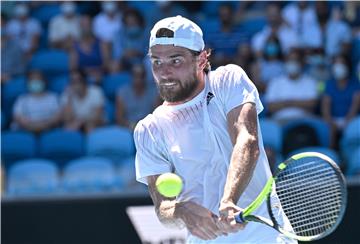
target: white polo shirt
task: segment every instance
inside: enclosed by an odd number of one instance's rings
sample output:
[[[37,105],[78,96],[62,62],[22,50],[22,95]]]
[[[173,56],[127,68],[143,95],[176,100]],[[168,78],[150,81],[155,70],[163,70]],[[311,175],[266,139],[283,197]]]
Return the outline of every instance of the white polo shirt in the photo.
[[[152,113],[138,123],[135,129],[134,137],[137,150],[136,159],[136,176],[138,181],[147,184],[146,177],[167,172],[175,172],[184,180],[184,188],[178,199],[183,201],[191,200],[207,208],[218,215],[219,202],[222,196],[233,147],[232,143],[228,134],[226,116],[229,111],[242,104],[249,102],[256,104],[257,113],[261,112],[263,108],[256,89],[245,73],[238,65],[227,65],[209,73],[206,77],[206,84],[204,90],[190,101],[183,104],[172,106],[161,105]],[[255,223],[249,223],[244,230],[226,237],[219,237],[215,240],[206,242],[207,243],[276,243],[280,235],[269,227]],[[253,201],[260,192],[268,179],[271,175],[264,149],[260,132],[259,139],[260,155],[252,178],[237,204],[241,207],[245,207]],[[258,209],[257,213],[263,216],[268,216],[265,203]],[[189,234],[188,243],[205,243],[205,242]]]

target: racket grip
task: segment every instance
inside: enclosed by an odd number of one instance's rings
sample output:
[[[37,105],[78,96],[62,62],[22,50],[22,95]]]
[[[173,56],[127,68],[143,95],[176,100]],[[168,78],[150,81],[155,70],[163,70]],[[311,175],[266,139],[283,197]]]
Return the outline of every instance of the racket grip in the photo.
[[[244,218],[243,217],[242,212],[239,213],[239,214],[235,216],[235,221],[238,223],[242,224],[246,222]]]

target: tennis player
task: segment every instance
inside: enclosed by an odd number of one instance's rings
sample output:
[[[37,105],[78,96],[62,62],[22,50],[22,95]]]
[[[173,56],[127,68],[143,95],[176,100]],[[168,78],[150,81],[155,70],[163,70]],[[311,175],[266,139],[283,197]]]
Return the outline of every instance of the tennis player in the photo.
[[[180,16],[163,19],[156,23],[151,32],[149,47],[149,54],[152,65],[152,72],[160,94],[165,102],[137,124],[134,135],[137,150],[136,159],[136,176],[138,181],[147,184],[159,219],[165,226],[186,227],[189,232],[187,243],[297,243],[295,241],[287,239],[272,228],[254,223],[244,225],[236,223],[234,217],[241,209],[251,203],[261,191],[271,174],[264,149],[258,122],[258,115],[263,109],[257,90],[240,66],[230,64],[211,71],[209,65],[209,51],[205,50],[202,31],[194,22]],[[173,172],[182,177],[184,184],[183,192],[175,199],[163,197],[156,191],[155,182],[158,176],[167,172]],[[268,216],[265,203],[258,210],[257,215]],[[279,213],[287,223],[286,217],[279,207]]]

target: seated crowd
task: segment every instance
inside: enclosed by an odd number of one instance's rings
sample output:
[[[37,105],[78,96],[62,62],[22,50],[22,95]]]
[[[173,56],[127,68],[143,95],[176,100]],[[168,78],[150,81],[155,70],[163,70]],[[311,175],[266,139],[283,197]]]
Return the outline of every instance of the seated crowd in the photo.
[[[324,2],[290,1],[273,3],[244,1],[238,2],[201,2],[195,3],[164,1],[152,2],[77,2],[65,1],[61,3],[55,2],[4,2],[1,15],[1,62],[1,73],[2,99],[7,87],[16,80],[23,79],[27,88],[12,99],[2,102],[2,131],[27,131],[38,135],[56,128],[81,132],[86,134],[98,128],[110,125],[125,127],[132,131],[137,122],[148,114],[162,102],[156,90],[147,56],[148,37],[151,26],[163,17],[180,14],[193,20],[200,25],[204,33],[205,42],[212,51],[211,59],[212,69],[231,63],[240,65],[257,87],[265,109],[260,117],[272,120],[282,126],[302,118],[316,118],[326,122],[330,129],[329,146],[341,155],[339,142],[345,129],[360,113],[360,4],[353,2]],[[68,56],[68,72],[56,76],[30,65],[32,60],[40,52],[57,49]],[[65,77],[64,85],[59,89],[53,89],[52,83],[59,77]],[[268,147],[269,160],[273,163],[278,160]],[[130,77],[128,81],[113,81],[118,77],[124,77],[123,73]],[[46,10],[52,14],[45,15]]]

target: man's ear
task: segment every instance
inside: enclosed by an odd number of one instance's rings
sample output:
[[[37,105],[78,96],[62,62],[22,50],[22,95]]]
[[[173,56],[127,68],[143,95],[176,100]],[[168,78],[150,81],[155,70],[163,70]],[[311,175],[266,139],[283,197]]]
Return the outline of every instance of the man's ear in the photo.
[[[198,67],[200,70],[204,70],[205,66],[206,67],[208,60],[207,61],[207,56],[206,51],[203,51],[199,54],[198,59]]]

